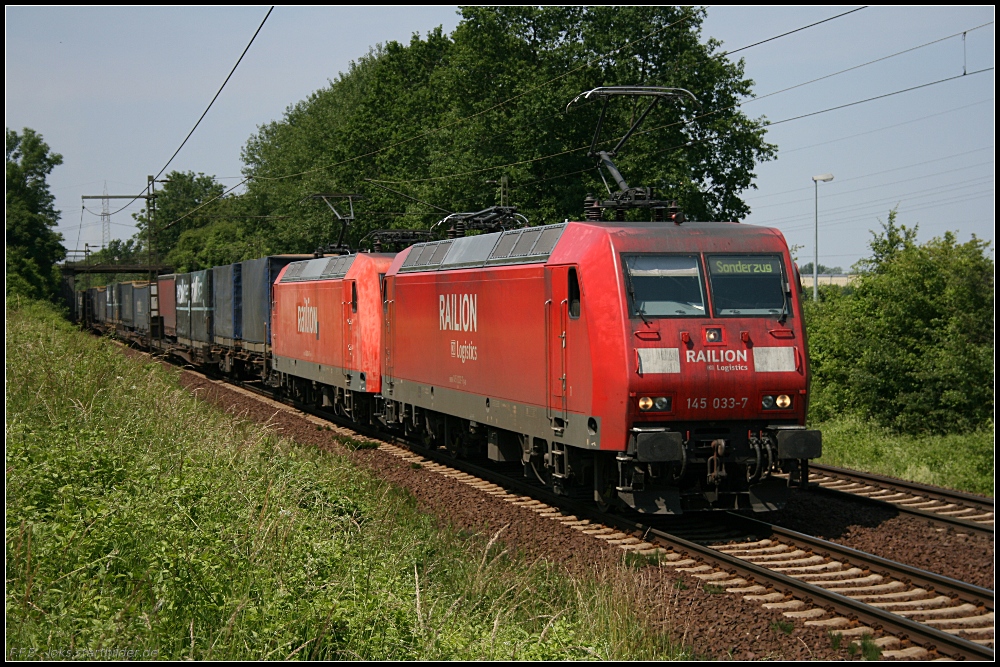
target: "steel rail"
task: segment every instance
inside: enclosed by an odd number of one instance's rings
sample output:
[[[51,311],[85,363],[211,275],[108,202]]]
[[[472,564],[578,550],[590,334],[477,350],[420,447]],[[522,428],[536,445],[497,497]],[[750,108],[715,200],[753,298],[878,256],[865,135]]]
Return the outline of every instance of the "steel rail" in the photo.
[[[920,497],[968,506],[972,509],[980,509],[984,512],[994,512],[993,499],[963,492],[920,484],[877,475],[816,464],[810,464],[810,472],[823,474],[838,479],[857,482],[911,494]],[[810,483],[808,491],[829,495],[833,497],[847,497],[887,509],[891,508],[899,513],[923,519],[942,526],[968,530],[983,534],[994,534],[994,526],[987,523],[973,521],[885,500],[834,488],[828,488],[817,483]]]
[[[950,501],[980,506],[992,511],[995,503],[993,498],[962,491],[928,485],[871,473],[810,462],[810,470],[833,476],[859,480],[899,489],[918,495],[924,495]]]
[[[915,518],[923,519],[940,526],[966,530],[982,534],[994,535],[994,527],[988,524],[979,523],[915,508],[910,508],[874,498],[853,494],[849,491],[842,491],[834,489],[828,489],[818,485],[809,487],[808,491],[841,498],[848,496],[853,500],[865,502],[872,505],[888,509],[892,509],[903,515],[909,515]]]
[[[660,530],[650,528],[646,537],[653,535],[674,549],[696,554],[701,559],[722,569],[728,569],[750,573],[756,583],[765,582],[776,589],[798,597],[808,604],[819,604],[827,607],[842,615],[862,621],[877,629],[883,629],[920,644],[930,651],[935,650],[951,657],[978,660],[994,660],[994,650],[918,622],[849,598],[830,590],[807,583],[767,568],[690,541]]]
[[[769,535],[791,542],[797,546],[831,558],[848,560],[856,564],[860,564],[874,571],[880,571],[901,580],[957,597],[974,604],[982,604],[992,609],[995,594],[992,590],[901,563],[839,544],[775,525],[749,517],[730,513],[730,517],[739,524],[751,527],[755,533],[762,536]]]

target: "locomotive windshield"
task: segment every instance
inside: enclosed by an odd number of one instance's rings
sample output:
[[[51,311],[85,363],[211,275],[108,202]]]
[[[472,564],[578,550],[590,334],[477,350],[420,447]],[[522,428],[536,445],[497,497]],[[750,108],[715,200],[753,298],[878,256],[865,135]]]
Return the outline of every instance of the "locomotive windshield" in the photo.
[[[627,255],[623,257],[627,289],[629,293],[632,313],[634,317],[705,316],[705,309],[699,260],[696,256],[657,255]]]
[[[707,257],[710,277],[713,305],[717,316],[773,315],[778,316],[789,314],[784,285],[785,281],[780,255],[717,255]]]

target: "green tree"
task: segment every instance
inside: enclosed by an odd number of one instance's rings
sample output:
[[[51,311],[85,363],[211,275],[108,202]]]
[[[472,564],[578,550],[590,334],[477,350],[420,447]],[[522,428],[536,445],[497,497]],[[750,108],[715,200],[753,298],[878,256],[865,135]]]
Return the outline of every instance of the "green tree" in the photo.
[[[62,156],[52,152],[39,133],[25,127],[20,134],[7,128],[5,134],[6,156],[6,263],[7,295],[17,294],[38,299],[52,299],[56,296],[61,275],[55,264],[66,256],[66,251],[61,242],[64,238],[54,230],[61,214],[54,208],[54,197],[51,193],[46,179],[55,166],[62,164]]]
[[[958,243],[953,232],[918,245],[915,230],[896,223],[896,211],[891,211],[880,232],[874,234],[870,245],[872,254],[855,267],[860,273],[850,293],[829,290],[820,304],[806,304],[814,382],[813,417],[826,418],[841,412],[853,412],[904,432],[935,432],[966,431],[984,425],[992,418],[994,401],[994,261],[986,254],[990,244],[974,237],[966,243]]]
[[[566,103],[580,92],[602,85],[637,84],[687,88],[700,101],[660,104],[617,160],[630,184],[652,186],[659,197],[679,199],[688,216],[695,219],[740,219],[749,211],[740,194],[752,185],[756,163],[773,157],[775,147],[764,141],[765,121],[746,117],[735,104],[751,93],[752,81],[744,77],[742,61],[729,61],[716,41],[700,39],[704,10],[667,7],[464,7],[462,21],[450,37],[438,29],[405,44],[390,42],[369,52],[323,89],[289,108],[283,119],[261,127],[242,151],[249,188],[242,200],[248,214],[268,216],[239,222],[246,238],[262,239],[270,251],[309,251],[336,238],[335,218],[322,204],[302,198],[317,192],[359,192],[365,194],[352,235],[353,242],[375,227],[430,227],[443,213],[370,184],[369,179],[451,211],[476,210],[496,203],[496,179],[509,176],[513,201],[534,225],[581,217],[585,194],[604,190],[593,159],[586,157],[599,112],[598,104],[577,105],[566,113]],[[624,132],[641,107],[618,99],[605,122],[605,144]]]
[[[226,188],[212,177],[201,173],[172,171],[167,175],[155,201],[152,217],[154,256],[172,263],[176,260],[173,254],[184,235],[211,225],[224,215],[225,202],[219,198]],[[132,215],[136,222],[137,231],[133,238],[137,249],[141,249],[143,260],[148,252],[147,217],[146,207]]]

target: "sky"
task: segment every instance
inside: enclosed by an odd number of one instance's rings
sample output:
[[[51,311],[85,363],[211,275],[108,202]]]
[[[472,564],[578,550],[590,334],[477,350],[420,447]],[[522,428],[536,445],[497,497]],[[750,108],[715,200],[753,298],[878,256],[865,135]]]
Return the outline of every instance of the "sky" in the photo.
[[[869,7],[785,36],[777,36],[851,10],[856,7],[709,7],[700,36],[718,40],[727,52],[774,38],[738,52],[757,98],[744,103],[744,113],[771,121],[766,140],[778,146],[776,159],[757,165],[755,187],[743,195],[753,212],[741,222],[775,227],[783,232],[800,264],[813,261],[817,217],[819,264],[846,269],[867,254],[871,234],[896,206],[900,223],[918,227],[921,242],[953,230],[962,243],[973,237],[995,242],[994,143],[994,7]],[[101,244],[100,200],[89,200],[82,211],[80,195],[135,194],[145,189],[146,175],[159,172],[208,105],[267,13],[267,7],[220,8],[6,7],[5,124],[9,129],[34,128],[65,161],[49,177],[67,249]],[[169,169],[210,173],[229,186],[240,182],[242,147],[259,126],[281,118],[287,108],[323,87],[378,43],[404,41],[440,26],[450,33],[460,20],[455,7],[281,7],[274,10],[224,90]],[[112,217],[111,238],[130,238],[138,202]],[[880,96],[886,97],[794,120],[789,119]],[[833,173],[833,181],[814,183],[812,176]],[[126,202],[111,200],[112,212]]]

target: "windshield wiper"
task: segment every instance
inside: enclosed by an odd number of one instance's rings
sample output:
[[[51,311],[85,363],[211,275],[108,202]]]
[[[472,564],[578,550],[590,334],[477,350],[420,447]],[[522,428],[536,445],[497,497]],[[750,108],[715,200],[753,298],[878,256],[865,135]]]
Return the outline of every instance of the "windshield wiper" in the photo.
[[[784,325],[787,319],[789,312],[789,305],[790,288],[787,282],[783,282],[782,287],[783,303],[781,315],[778,319],[779,324]]]
[[[644,309],[639,305],[635,295],[631,274],[626,263],[625,270],[626,282],[629,294],[637,312],[647,326],[649,325],[649,321],[645,317]]]

